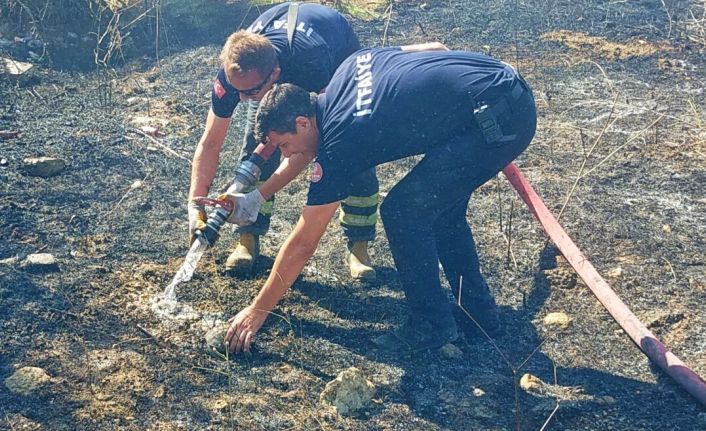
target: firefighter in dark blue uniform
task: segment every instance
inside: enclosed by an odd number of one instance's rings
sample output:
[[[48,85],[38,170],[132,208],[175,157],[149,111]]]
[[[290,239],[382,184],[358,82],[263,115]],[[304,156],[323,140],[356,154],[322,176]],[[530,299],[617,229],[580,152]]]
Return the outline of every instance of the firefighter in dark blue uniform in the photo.
[[[352,187],[351,179],[361,172],[383,163],[415,155],[423,155],[421,161],[390,190],[380,209],[389,244],[410,309],[410,316],[400,328],[378,337],[373,341],[381,348],[396,352],[431,348],[455,340],[458,334],[450,302],[441,286],[438,269],[440,262],[455,295],[462,289],[462,304],[489,333],[496,332],[499,326],[495,302],[480,271],[475,244],[465,215],[472,192],[495,175],[527,148],[536,131],[535,102],[530,88],[511,66],[482,54],[466,52],[424,52],[406,53],[402,48],[359,50],[341,65],[329,84],[326,94],[316,95],[290,85],[275,86],[263,99],[258,110],[256,126],[257,134],[279,148],[284,155],[305,154],[316,157],[307,203],[294,230],[279,252],[270,276],[252,304],[233,317],[226,337],[232,351],[247,350],[268,314],[295,279],[315,250],[329,220]],[[244,195],[235,195],[236,204],[244,199]]]
[[[194,155],[189,196],[190,235],[204,227],[206,216],[203,206],[193,203],[192,198],[206,195],[215,175],[220,151],[225,139],[233,112],[241,100],[247,103],[247,125],[243,144],[246,157],[256,147],[251,132],[258,101],[275,82],[293,83],[308,91],[319,92],[325,88],[336,69],[345,58],[360,48],[359,42],[350,25],[342,15],[332,9],[316,4],[299,4],[295,7],[287,3],[270,9],[257,18],[248,29],[231,34],[220,55],[222,65],[213,84],[210,109],[205,130]],[[375,278],[375,272],[370,263],[367,250],[368,242],[374,240],[378,200],[378,185],[374,167],[358,175],[350,195],[344,200],[341,224],[348,241],[347,259],[352,276],[357,279],[368,280]],[[267,200],[261,208],[257,220],[251,225],[238,227],[239,240],[226,262],[226,269],[238,273],[249,272],[259,252],[259,237],[268,231],[273,208],[274,193],[296,176],[311,161],[297,155],[280,163],[280,155],[277,151],[263,170],[261,182],[275,176],[262,191]]]

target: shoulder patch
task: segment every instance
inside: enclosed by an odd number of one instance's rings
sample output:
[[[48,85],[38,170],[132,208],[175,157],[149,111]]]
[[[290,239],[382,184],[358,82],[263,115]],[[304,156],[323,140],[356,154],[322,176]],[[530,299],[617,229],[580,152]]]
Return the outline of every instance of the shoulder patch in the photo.
[[[318,182],[322,179],[323,175],[323,170],[321,166],[318,162],[314,162],[312,169],[310,173],[310,182],[314,183]]]
[[[225,95],[226,91],[225,89],[218,78],[216,78],[213,85],[213,90],[218,99],[220,99]]]

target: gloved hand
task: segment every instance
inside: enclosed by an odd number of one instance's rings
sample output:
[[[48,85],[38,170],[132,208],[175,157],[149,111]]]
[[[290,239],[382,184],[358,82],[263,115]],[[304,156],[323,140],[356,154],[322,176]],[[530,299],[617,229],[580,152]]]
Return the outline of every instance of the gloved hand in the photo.
[[[188,207],[189,233],[189,244],[192,244],[196,237],[196,231],[203,230],[206,226],[207,217],[204,205],[197,204],[193,202],[189,202]]]
[[[253,191],[243,194],[242,193],[230,194],[225,195],[225,197],[234,203],[234,209],[227,221],[242,226],[251,224],[256,221],[260,209],[265,200],[261,193],[256,188]]]

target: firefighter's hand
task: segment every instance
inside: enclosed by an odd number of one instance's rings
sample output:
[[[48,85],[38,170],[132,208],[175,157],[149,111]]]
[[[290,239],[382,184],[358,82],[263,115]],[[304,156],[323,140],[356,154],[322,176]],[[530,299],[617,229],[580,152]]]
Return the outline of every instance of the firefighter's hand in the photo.
[[[230,325],[225,336],[225,340],[231,353],[239,353],[240,351],[249,352],[252,343],[255,335],[261,327],[269,314],[265,311],[256,309],[251,305],[242,310],[228,321]]]
[[[252,191],[244,194],[238,193],[230,195],[226,195],[226,198],[230,200],[234,203],[234,208],[227,221],[241,226],[253,224],[257,219],[261,207],[265,202],[265,200],[261,193],[256,189]]]
[[[191,201],[188,205],[189,235],[189,244],[192,244],[196,237],[195,233],[198,231],[203,230],[206,226],[207,217],[204,206],[197,204]]]

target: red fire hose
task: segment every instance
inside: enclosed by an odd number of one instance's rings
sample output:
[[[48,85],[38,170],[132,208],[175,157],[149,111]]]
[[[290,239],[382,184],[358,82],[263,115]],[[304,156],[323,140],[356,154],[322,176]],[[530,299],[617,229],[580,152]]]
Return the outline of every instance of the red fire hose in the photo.
[[[574,243],[550,212],[526,179],[515,165],[511,163],[503,171],[506,177],[519,194],[551,239],[574,269],[616,321],[648,357],[700,402],[706,406],[706,382],[675,355],[638,319],[616,294]]]

